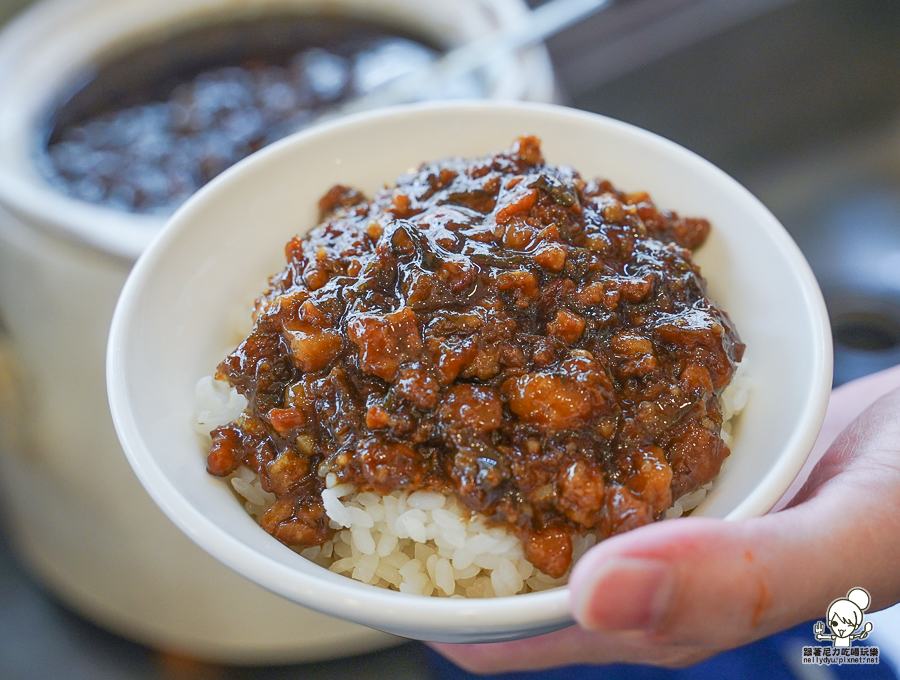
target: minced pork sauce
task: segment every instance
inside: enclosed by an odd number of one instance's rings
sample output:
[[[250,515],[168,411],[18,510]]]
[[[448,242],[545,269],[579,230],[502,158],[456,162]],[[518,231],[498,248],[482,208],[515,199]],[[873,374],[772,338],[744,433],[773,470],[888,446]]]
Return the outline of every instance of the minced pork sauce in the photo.
[[[218,373],[250,401],[240,419],[213,431],[207,467],[213,475],[226,476],[244,463],[258,473],[263,488],[277,497],[261,518],[263,529],[295,549],[322,544],[334,535],[320,497],[328,472],[363,491],[428,490],[455,495],[463,506],[516,533],[524,542],[525,556],[544,573],[560,577],[570,567],[573,534],[594,533],[601,539],[660,519],[675,499],[713,480],[729,452],[719,433],[723,421],[717,394],[728,384],[745,349],[727,315],[705,295],[705,282],[690,255],[709,234],[709,222],[658,210],[646,193],[623,193],[606,181],[585,181],[572,168],[545,164],[537,138],[521,137],[506,151],[477,159],[448,159],[425,165],[369,199],[353,189],[337,185],[320,200],[321,222],[309,235],[286,244],[287,267],[270,280],[270,290],[257,301],[253,331],[218,367]]]

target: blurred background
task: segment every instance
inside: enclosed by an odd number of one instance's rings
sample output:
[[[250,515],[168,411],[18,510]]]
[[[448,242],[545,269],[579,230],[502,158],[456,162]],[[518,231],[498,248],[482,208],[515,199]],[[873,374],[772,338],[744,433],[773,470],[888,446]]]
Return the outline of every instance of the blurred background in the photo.
[[[0,40],[0,498],[5,510],[0,538],[0,677],[10,680],[204,678],[463,678],[419,644],[405,643],[305,612],[253,589],[200,554],[163,519],[133,480],[109,427],[102,373],[103,342],[112,305],[131,262],[170,210],[216,173],[338,100],[355,97],[405,69],[432,61],[439,52],[510,21],[539,0],[488,0],[454,3],[352,2],[354,22],[329,10],[326,20],[287,25],[282,16],[290,0],[272,2],[280,18],[237,31],[213,12],[205,29],[200,14],[140,0],[57,0],[34,5],[26,0],[0,0],[0,24],[11,22]],[[614,0],[611,6],[495,69],[435,88],[427,97],[480,96],[555,101],[624,120],[670,138],[720,166],[759,197],[785,225],[806,255],[825,293],[834,331],[836,385],[900,362],[900,3],[896,0]],[[253,630],[229,618],[203,589],[225,591],[273,622],[271,630]],[[879,645],[900,644],[897,617],[876,624]],[[137,107],[138,112],[92,124],[92,118],[116,107]],[[70,356],[58,346],[65,334],[79,353]],[[175,20],[193,28],[186,39]],[[160,105],[177,88],[170,109]]]

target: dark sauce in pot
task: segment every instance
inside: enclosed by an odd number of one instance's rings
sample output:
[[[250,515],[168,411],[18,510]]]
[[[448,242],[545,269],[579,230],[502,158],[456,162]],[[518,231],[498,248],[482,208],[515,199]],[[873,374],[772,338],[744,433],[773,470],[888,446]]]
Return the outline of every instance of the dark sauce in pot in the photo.
[[[225,21],[185,31],[121,55],[108,55],[103,64],[81,78],[81,87],[52,114],[38,164],[47,180],[70,196],[92,203],[136,213],[168,215],[193,193],[225,169],[335,105],[370,90],[393,77],[432,62],[439,50],[412,36],[376,24],[348,18],[284,15]],[[423,96],[479,96],[482,92],[477,80],[469,78]]]

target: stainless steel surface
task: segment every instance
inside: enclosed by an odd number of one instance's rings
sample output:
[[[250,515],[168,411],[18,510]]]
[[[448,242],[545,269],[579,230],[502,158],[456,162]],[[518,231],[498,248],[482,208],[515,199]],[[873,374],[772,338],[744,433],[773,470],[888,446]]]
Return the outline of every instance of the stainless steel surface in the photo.
[[[799,0],[618,0],[600,16],[589,17],[567,31],[564,37],[548,40],[559,78],[568,84],[570,96],[579,97],[604,84],[631,73],[713,36],[741,26],[754,19]]]
[[[835,139],[751,180],[757,194],[788,225],[819,279],[831,317],[835,338],[835,385],[900,363],[900,119],[878,125]]]

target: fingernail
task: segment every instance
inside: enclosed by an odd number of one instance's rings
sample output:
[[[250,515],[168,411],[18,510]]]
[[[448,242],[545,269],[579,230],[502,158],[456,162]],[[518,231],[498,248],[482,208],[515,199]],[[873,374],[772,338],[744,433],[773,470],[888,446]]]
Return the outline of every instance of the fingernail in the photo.
[[[573,612],[576,619],[583,627],[597,631],[654,630],[668,607],[674,587],[675,575],[668,563],[652,559],[621,557],[611,557],[600,563],[583,581],[577,592],[573,590]]]

